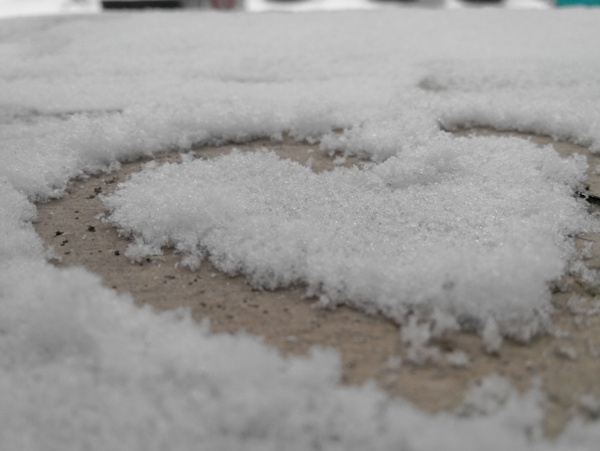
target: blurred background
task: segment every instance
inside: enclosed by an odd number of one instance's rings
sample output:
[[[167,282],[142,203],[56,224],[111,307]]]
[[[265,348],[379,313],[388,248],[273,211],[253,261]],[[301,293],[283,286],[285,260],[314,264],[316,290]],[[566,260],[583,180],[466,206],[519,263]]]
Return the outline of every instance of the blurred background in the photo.
[[[570,6],[575,7],[600,6],[600,0],[104,0],[0,0],[0,17],[32,15],[98,13],[115,10],[158,8],[183,8],[233,10],[241,10],[250,12],[281,11],[298,12],[324,10],[371,9],[394,8],[483,8],[539,9]]]
[[[0,0],[0,17],[31,15],[98,13],[119,9],[176,8],[183,8],[233,10],[241,10],[250,12],[281,11],[298,12],[324,10],[372,9],[412,7],[416,8],[483,8],[539,9],[559,7],[577,7],[600,6],[600,0],[104,0]]]

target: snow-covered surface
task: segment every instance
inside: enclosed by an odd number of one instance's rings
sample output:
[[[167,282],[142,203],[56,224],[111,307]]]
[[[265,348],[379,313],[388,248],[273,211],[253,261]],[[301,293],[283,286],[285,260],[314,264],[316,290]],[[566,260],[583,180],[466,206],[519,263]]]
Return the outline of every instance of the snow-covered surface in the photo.
[[[504,333],[526,339],[539,329],[539,315],[548,305],[547,283],[561,276],[572,249],[565,237],[594,226],[583,204],[572,197],[586,165],[585,157],[564,161],[552,150],[515,139],[466,138],[458,139],[442,135],[425,145],[403,150],[383,163],[362,170],[339,168],[331,173],[314,174],[311,169],[268,153],[234,154],[211,161],[202,160],[145,169],[105,202],[114,211],[110,219],[137,238],[127,253],[136,259],[159,252],[161,246],[172,245],[185,255],[184,262],[194,268],[207,254],[218,268],[230,274],[244,273],[253,285],[269,289],[306,282],[310,294],[320,295],[323,303],[348,302],[366,311],[381,312],[401,322],[410,311],[430,315],[433,308],[454,314],[463,322],[486,321],[492,314]]]
[[[600,437],[598,424],[575,423],[554,443],[540,437],[542,408],[539,388],[520,398],[495,379],[466,400],[467,416],[425,414],[405,403],[390,400],[375,386],[341,387],[336,353],[318,349],[306,358],[283,358],[253,337],[212,335],[183,312],[160,314],[135,307],[129,297],[116,295],[83,269],[58,269],[51,266],[31,223],[36,214],[32,201],[60,195],[73,177],[118,168],[118,162],[165,149],[291,134],[328,149],[372,159],[373,164],[360,170],[341,169],[320,175],[266,152],[146,169],[107,201],[119,226],[139,237],[131,255],[168,243],[180,249],[191,266],[206,251],[224,270],[245,272],[254,283],[269,286],[302,280],[326,302],[348,301],[361,308],[379,310],[399,320],[410,305],[429,313],[479,318],[490,347],[505,333],[526,336],[537,329],[548,304],[547,283],[564,272],[576,255],[567,236],[596,226],[572,194],[584,171],[581,159],[561,160],[551,148],[540,150],[524,140],[491,138],[453,139],[440,128],[477,125],[547,134],[600,150],[600,14],[595,11],[414,11],[295,15],[149,13],[3,20],[0,29],[0,315],[0,448],[30,450],[107,449],[419,449],[594,449]]]

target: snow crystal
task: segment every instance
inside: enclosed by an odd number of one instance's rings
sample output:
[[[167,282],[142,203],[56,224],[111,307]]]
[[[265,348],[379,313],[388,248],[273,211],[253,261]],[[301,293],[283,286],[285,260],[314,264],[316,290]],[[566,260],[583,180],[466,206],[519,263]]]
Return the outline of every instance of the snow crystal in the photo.
[[[491,375],[479,381],[477,385],[470,390],[466,395],[460,410],[466,415],[472,415],[478,413],[482,413],[489,414],[498,410],[503,406],[514,393],[512,388],[510,382],[498,375]]]
[[[578,315],[593,316],[600,314],[600,299],[595,298],[589,299],[584,298],[576,296],[572,296],[568,299],[567,304],[571,312]]]
[[[401,333],[402,341],[408,344],[409,348],[407,356],[407,360],[414,365],[423,365],[431,361],[437,361],[440,353],[437,347],[428,345],[431,337],[430,323],[422,323],[419,324],[415,316],[411,316],[408,322],[404,326]]]
[[[445,354],[445,358],[452,366],[460,368],[469,366],[470,362],[468,355],[464,352],[460,350],[455,350]]]
[[[561,345],[563,346],[558,346],[555,350],[555,355],[558,357],[562,359],[571,360],[576,360],[578,355],[576,350],[571,346],[565,345]]]

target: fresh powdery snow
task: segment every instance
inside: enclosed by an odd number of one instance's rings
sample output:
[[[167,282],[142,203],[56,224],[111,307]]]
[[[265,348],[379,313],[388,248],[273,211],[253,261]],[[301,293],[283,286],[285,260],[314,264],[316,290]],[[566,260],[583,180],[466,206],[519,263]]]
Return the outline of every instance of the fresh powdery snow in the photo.
[[[404,401],[392,400],[373,384],[356,387],[340,386],[339,358],[335,351],[316,348],[306,357],[283,357],[254,336],[211,334],[208,324],[196,325],[185,310],[158,314],[103,286],[98,278],[81,268],[59,269],[48,263],[50,255],[33,229],[34,202],[60,196],[73,178],[118,168],[120,163],[172,148],[184,152],[194,146],[289,136],[369,163],[316,174],[310,168],[275,156],[267,147],[255,153],[234,152],[212,160],[187,158],[180,164],[149,164],[105,200],[116,227],[134,238],[128,252],[132,259],[173,246],[192,270],[206,257],[225,273],[245,275],[253,286],[270,288],[300,283],[325,305],[344,303],[406,323],[403,339],[410,342],[415,319],[441,318],[482,334],[490,352],[498,349],[504,335],[526,340],[546,326],[550,309],[549,284],[571,269],[578,258],[571,236],[600,228],[574,193],[582,185],[586,163],[583,157],[560,158],[552,147],[539,148],[522,138],[454,137],[445,130],[476,126],[543,134],[600,150],[600,10],[518,12],[499,10],[410,11],[286,14],[155,13],[9,19],[0,22],[0,450],[241,450],[366,450],[593,450],[600,441],[599,424],[574,420],[557,440],[542,437],[543,391],[537,387],[520,397],[500,378],[491,377],[466,397],[461,413],[426,414]]]
[[[351,168],[316,174],[309,168],[265,151],[254,153],[233,153],[214,160],[197,160],[181,164],[149,165],[105,201],[113,211],[110,219],[136,238],[127,253],[135,258],[158,253],[162,246],[172,246],[184,254],[183,262],[194,269],[206,255],[223,272],[246,274],[251,284],[268,289],[300,283],[308,284],[308,293],[319,295],[324,304],[346,302],[371,312],[381,312],[401,322],[408,312],[421,311],[426,317],[434,308],[454,314],[463,322],[473,323],[493,316],[504,332],[525,340],[537,330],[540,313],[548,302],[548,282],[562,275],[566,258],[574,252],[566,236],[593,225],[583,203],[572,198],[585,164],[584,157],[562,160],[553,150],[515,139],[455,138],[442,135],[421,146],[409,148],[379,164],[363,169]]]

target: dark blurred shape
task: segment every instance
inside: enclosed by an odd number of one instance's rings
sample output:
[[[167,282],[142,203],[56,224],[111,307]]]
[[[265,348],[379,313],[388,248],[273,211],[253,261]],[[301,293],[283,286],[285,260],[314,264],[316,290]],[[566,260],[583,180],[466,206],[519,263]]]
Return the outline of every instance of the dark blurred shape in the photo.
[[[236,0],[211,0],[211,7],[215,9],[232,9],[236,7]]]
[[[103,9],[131,9],[154,8],[182,8],[182,1],[178,0],[107,0],[103,0],[102,5]]]

